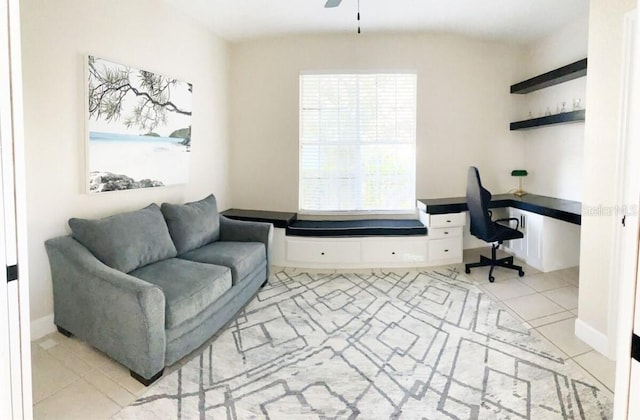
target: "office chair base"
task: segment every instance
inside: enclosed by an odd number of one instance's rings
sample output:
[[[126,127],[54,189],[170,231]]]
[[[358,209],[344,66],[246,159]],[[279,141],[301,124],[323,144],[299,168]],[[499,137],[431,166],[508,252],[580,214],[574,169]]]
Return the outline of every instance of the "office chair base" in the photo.
[[[499,243],[492,245],[492,258],[488,258],[484,256],[480,255],[480,262],[472,263],[465,264],[465,273],[469,274],[471,268],[489,266],[490,268],[488,279],[492,284],[495,280],[495,277],[493,275],[493,269],[497,266],[519,271],[518,272],[519,277],[521,277],[525,274],[521,266],[515,265],[513,263],[514,259],[513,256],[506,257],[498,259],[496,256],[496,252],[500,245]]]

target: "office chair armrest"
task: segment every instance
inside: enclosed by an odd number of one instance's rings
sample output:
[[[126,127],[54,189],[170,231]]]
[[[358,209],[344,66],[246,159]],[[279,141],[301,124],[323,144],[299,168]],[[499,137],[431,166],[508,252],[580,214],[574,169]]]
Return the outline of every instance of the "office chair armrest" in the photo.
[[[514,221],[516,222],[516,226],[515,230],[519,230],[519,219],[515,218],[504,218],[502,219],[498,219],[494,221],[496,222],[509,221]]]

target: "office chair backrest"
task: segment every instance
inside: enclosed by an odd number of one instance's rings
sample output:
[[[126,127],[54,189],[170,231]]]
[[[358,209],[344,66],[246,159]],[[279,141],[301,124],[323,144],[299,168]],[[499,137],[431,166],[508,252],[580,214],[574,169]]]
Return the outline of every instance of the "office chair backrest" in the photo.
[[[470,233],[480,239],[488,241],[494,234],[494,226],[490,216],[488,206],[491,199],[491,193],[482,186],[478,170],[477,168],[472,166],[468,170],[466,195],[468,208],[470,216]]]

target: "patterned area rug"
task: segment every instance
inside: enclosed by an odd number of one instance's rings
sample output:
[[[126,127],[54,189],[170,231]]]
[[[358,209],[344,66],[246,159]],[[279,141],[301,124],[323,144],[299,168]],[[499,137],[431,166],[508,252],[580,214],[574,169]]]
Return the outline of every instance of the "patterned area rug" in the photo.
[[[510,315],[484,294],[463,274],[444,268],[440,271],[410,272],[403,274],[311,274],[283,271],[272,275],[270,282],[233,322],[201,353],[151,387],[145,395],[116,415],[116,419],[196,419],[200,418],[231,419],[603,419],[612,417],[612,402],[596,385],[586,380]]]

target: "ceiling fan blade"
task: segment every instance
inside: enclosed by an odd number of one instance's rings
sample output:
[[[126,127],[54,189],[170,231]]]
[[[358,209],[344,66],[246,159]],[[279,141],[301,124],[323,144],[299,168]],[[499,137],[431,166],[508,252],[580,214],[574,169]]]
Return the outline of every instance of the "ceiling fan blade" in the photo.
[[[327,0],[327,1],[324,7],[327,8],[331,8],[339,6],[342,0]]]

